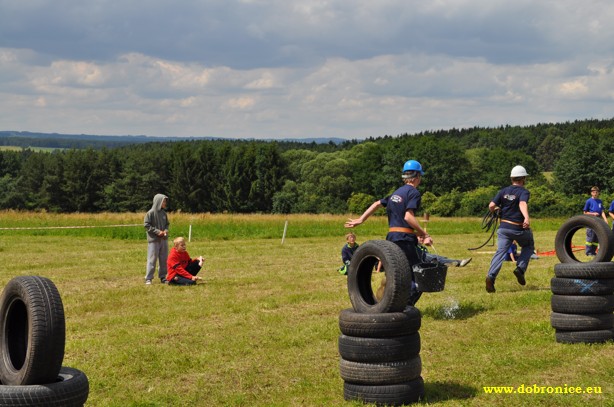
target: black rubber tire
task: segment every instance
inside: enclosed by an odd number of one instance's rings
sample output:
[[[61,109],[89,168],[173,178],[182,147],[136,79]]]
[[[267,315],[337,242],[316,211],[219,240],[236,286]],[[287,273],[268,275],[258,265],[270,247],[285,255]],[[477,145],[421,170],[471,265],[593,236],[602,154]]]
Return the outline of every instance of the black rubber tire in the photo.
[[[573,314],[599,314],[612,313],[614,310],[614,295],[596,296],[584,296],[562,295],[558,295],[552,295],[551,302],[552,311],[560,313]]]
[[[599,248],[598,252],[591,262],[610,262],[614,256],[614,234],[609,227],[609,225],[600,218],[587,215],[577,215],[567,220],[558,230],[555,239],[555,251],[558,258],[561,263],[571,263],[579,261],[573,252],[572,247],[572,240],[575,233],[582,229],[590,228],[594,230],[599,242]]]
[[[365,363],[349,361],[342,358],[340,361],[340,370],[341,378],[348,383],[368,385],[383,385],[404,383],[418,378],[421,374],[422,367],[420,355],[417,355],[411,359],[395,362],[375,363]]]
[[[392,242],[381,240],[371,240],[362,244],[353,255],[348,272],[348,288],[350,300],[355,311],[361,313],[379,313],[402,312],[408,303],[411,284],[411,274],[407,258],[401,249]],[[381,260],[386,279],[385,289],[380,302],[376,299],[371,286],[372,273],[377,260]]]
[[[58,375],[54,380],[47,384],[18,386],[8,385],[0,385],[0,406],[61,407],[79,407],[84,405],[89,395],[89,384],[87,376],[79,370],[67,367],[62,367]]]
[[[614,340],[614,331],[611,329],[607,330],[583,331],[556,331],[555,334],[556,342],[561,343],[601,343]]]
[[[614,328],[614,314],[610,313],[600,314],[571,314],[552,312],[551,315],[551,325],[554,329],[564,331],[588,331],[610,329]]]
[[[344,382],[344,399],[348,401],[359,400],[368,403],[374,403],[379,406],[385,405],[388,406],[398,406],[411,404],[420,401],[424,394],[424,382],[422,376],[409,382],[391,385],[363,385]]]
[[[592,263],[594,262],[586,263],[576,262],[574,263],[561,263],[555,264],[554,269],[555,276],[559,278],[569,278],[592,279],[614,279],[614,262],[600,262]]]
[[[394,362],[406,360],[411,358],[419,354],[421,345],[419,332],[410,335],[390,338],[366,338],[340,335],[338,342],[339,353],[342,358],[349,361],[371,363]]]
[[[386,338],[409,335],[418,331],[421,325],[421,313],[416,307],[409,307],[402,312],[384,313],[358,313],[351,309],[342,310],[339,316],[339,326],[342,333],[349,336],[377,338]]]
[[[614,293],[614,279],[589,279],[567,278],[559,278],[555,277],[551,279],[551,290],[553,294],[566,295],[609,295]]]
[[[0,301],[0,383],[7,385],[22,385],[45,384],[52,382],[57,379],[64,358],[65,340],[65,319],[62,301],[59,292],[51,280],[38,276],[19,276],[10,280],[4,289]]]

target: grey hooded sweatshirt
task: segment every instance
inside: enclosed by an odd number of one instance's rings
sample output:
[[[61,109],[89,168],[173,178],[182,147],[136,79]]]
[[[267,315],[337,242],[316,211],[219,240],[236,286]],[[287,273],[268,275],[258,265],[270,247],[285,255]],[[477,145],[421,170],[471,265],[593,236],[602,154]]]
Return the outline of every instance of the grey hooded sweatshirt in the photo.
[[[147,233],[147,238],[148,242],[160,241],[167,238],[158,236],[159,231],[169,230],[169,223],[166,211],[162,207],[162,203],[164,199],[169,199],[164,194],[156,194],[153,199],[153,204],[151,209],[146,214],[144,218],[144,227]]]

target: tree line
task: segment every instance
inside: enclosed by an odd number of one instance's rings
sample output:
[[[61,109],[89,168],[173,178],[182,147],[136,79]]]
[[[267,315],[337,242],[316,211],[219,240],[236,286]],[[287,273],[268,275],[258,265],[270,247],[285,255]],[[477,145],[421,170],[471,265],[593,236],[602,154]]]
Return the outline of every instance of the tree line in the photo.
[[[188,212],[272,213],[360,213],[376,199],[386,196],[401,184],[401,167],[410,158],[421,162],[426,172],[420,187],[423,197],[423,209],[435,215],[448,216],[474,216],[483,214],[496,191],[509,183],[509,172],[514,165],[523,165],[530,174],[528,186],[531,192],[531,213],[537,216],[565,216],[580,213],[592,185],[599,185],[606,207],[614,192],[614,151],[610,146],[614,136],[614,119],[491,128],[454,129],[324,144],[292,142],[225,140],[154,142],[113,148],[56,150],[52,152],[18,151],[0,151],[0,209],[32,210],[58,212],[108,212],[144,211],[149,208],[156,192],[170,196],[170,209]]]

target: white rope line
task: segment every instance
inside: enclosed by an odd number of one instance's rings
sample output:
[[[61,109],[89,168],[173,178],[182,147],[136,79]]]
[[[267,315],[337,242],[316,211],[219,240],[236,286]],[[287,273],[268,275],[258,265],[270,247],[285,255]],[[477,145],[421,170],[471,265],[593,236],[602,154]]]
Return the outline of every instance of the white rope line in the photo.
[[[62,226],[40,227],[24,227],[4,228],[0,228],[0,230],[33,230],[56,229],[74,229],[97,228],[102,228],[123,227],[127,227],[144,226],[141,224],[129,224],[125,225],[112,225],[90,226]]]

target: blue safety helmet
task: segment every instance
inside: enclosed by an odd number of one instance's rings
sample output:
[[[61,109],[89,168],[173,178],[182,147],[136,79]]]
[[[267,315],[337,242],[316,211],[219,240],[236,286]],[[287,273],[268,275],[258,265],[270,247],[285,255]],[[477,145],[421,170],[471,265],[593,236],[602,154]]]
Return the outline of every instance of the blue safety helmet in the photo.
[[[408,171],[418,171],[423,176],[424,172],[421,165],[418,161],[412,160],[406,161],[403,167],[403,173],[407,172]]]

